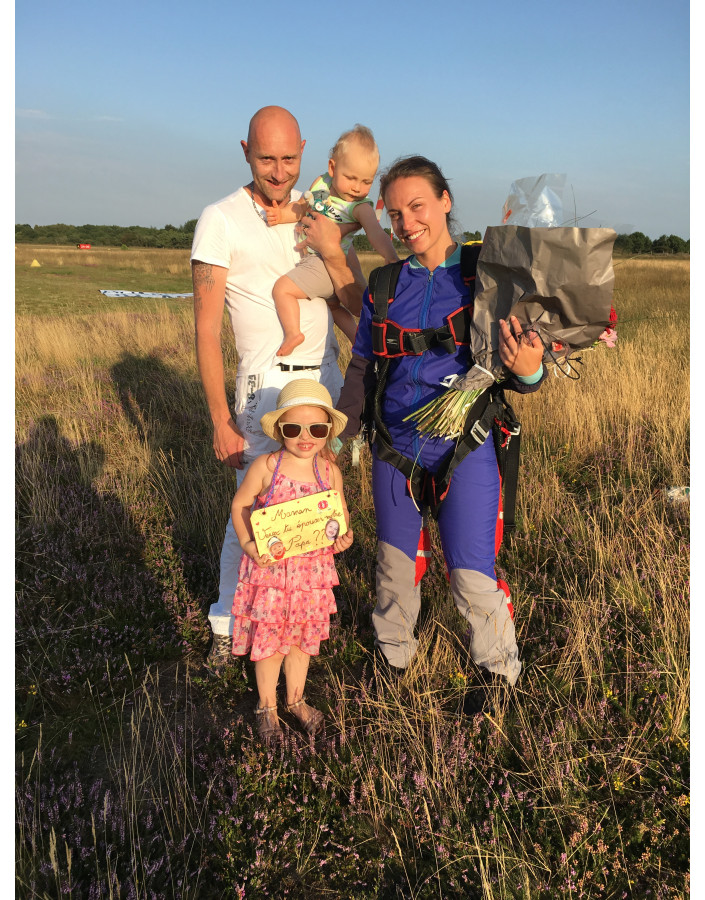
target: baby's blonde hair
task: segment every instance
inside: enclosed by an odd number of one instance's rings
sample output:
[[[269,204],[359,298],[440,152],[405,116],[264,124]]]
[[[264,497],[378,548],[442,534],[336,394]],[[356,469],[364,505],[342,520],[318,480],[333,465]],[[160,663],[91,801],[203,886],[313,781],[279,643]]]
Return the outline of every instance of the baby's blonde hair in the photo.
[[[353,128],[341,134],[337,141],[330,151],[330,158],[336,161],[344,154],[351,144],[356,144],[379,160],[379,150],[371,130],[365,126],[357,123]]]

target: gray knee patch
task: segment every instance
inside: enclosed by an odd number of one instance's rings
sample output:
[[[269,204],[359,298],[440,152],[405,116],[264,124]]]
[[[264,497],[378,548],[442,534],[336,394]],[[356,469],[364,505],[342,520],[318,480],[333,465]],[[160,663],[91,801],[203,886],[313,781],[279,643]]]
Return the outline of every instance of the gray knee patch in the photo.
[[[454,569],[451,573],[450,584],[456,606],[459,612],[468,623],[471,630],[470,652],[473,660],[476,664],[506,677],[511,684],[515,683],[521,670],[514,625],[508,610],[506,596],[494,580],[479,572],[467,569]]]
[[[381,541],[378,545],[376,582],[377,603],[372,618],[376,636],[375,643],[391,665],[405,669],[415,654],[418,643],[414,637],[414,630],[420,609],[420,586],[415,585],[415,563],[401,551],[387,543]]]

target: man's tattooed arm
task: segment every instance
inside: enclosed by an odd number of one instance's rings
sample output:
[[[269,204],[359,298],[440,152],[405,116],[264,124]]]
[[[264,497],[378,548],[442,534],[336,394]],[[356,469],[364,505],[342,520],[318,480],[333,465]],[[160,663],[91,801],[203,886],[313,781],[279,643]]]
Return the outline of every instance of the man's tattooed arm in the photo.
[[[215,285],[215,279],[213,275],[213,265],[195,261],[192,266],[192,275],[194,299],[194,308],[196,312],[201,311],[203,304],[203,294],[211,291]]]

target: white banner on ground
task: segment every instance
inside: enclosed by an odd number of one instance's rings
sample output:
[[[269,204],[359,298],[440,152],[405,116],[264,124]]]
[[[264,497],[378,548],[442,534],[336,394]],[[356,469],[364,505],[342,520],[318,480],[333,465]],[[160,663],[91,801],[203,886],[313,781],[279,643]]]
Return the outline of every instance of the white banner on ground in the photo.
[[[193,298],[193,293],[175,293],[153,292],[132,291],[122,290],[106,290],[100,289],[100,293],[107,297],[118,298],[130,298],[134,297],[151,298],[174,298],[178,299],[185,298]]]

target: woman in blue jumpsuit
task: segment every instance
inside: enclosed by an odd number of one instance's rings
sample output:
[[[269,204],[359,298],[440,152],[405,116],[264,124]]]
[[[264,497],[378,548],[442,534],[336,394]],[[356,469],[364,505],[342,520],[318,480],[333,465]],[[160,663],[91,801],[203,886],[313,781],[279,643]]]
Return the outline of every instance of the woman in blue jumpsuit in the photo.
[[[492,435],[457,466],[437,518],[442,548],[457,609],[471,628],[470,653],[475,663],[487,673],[497,673],[514,685],[521,668],[513,623],[508,607],[508,592],[497,580],[494,567],[501,534],[500,482]],[[448,315],[471,303],[472,288],[465,284],[460,272],[460,247],[449,234],[452,193],[438,166],[423,157],[398,160],[381,179],[381,192],[395,235],[412,253],[402,268],[387,317],[406,329],[423,329],[443,326]],[[426,553],[420,541],[424,514],[409,494],[405,476],[391,464],[380,459],[373,447],[372,479],[378,543],[377,570],[377,603],[373,616],[377,647],[391,667],[404,670],[417,650],[414,631],[420,607],[419,579],[424,567],[417,564]],[[403,355],[391,360],[381,413],[396,450],[433,472],[454,448],[454,442],[423,436],[406,417],[446,390],[442,382],[447,376],[465,374],[473,363],[468,346],[458,346],[452,354],[435,345],[420,355]],[[374,379],[374,355],[372,349],[372,304],[366,291],[354,348],[338,406],[350,419],[342,438],[356,434],[359,427],[363,397]],[[522,392],[536,390],[544,376],[542,362],[543,348],[536,334],[522,335],[520,323],[513,316],[510,323],[500,322],[500,357],[512,374],[504,386]]]

